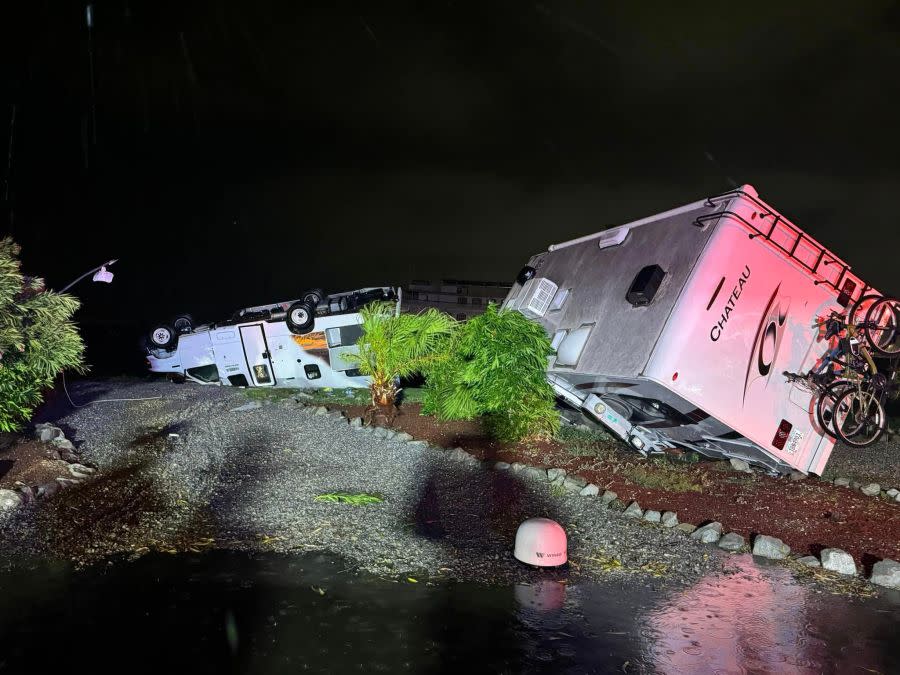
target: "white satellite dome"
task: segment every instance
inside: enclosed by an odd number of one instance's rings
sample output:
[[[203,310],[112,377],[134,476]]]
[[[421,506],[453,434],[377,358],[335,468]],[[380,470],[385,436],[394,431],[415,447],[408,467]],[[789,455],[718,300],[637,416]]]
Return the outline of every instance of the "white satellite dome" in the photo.
[[[558,566],[567,563],[567,539],[565,531],[557,522],[547,518],[532,518],[522,522],[517,531],[514,550],[514,557],[524,563],[537,566]]]

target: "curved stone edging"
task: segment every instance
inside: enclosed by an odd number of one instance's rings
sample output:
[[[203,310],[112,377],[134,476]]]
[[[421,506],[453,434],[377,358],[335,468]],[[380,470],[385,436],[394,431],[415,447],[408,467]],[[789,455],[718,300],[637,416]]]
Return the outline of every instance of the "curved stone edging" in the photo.
[[[667,528],[675,529],[700,542],[715,545],[722,550],[732,552],[749,552],[753,555],[775,560],[783,560],[789,557],[791,548],[778,538],[762,534],[755,535],[749,547],[742,535],[732,532],[725,532],[722,523],[714,521],[698,526],[687,523],[679,523],[676,512],[670,511],[643,510],[636,500],[624,505],[615,492],[604,490],[580,477],[569,474],[564,469],[535,467],[519,463],[481,461],[458,447],[446,451],[451,459],[472,464],[483,464],[489,469],[516,473],[527,479],[546,483],[568,494],[598,499],[604,507],[621,513],[622,517]],[[796,562],[811,567],[816,567],[847,576],[859,576],[853,557],[838,548],[825,548],[820,554],[821,559],[811,555],[796,558]],[[334,411],[330,412],[323,406],[310,406],[316,415],[325,414],[340,418],[356,430],[425,447],[430,444],[415,439],[405,432],[398,432],[382,427],[364,425],[362,418],[347,418],[342,412]],[[900,563],[886,558],[874,564],[868,582],[885,588],[900,589]]]

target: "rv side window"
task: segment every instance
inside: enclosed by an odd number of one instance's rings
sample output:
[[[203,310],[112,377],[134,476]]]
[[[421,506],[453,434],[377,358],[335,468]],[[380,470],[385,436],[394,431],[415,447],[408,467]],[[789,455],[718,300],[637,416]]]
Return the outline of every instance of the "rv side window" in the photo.
[[[556,366],[575,366],[579,359],[586,343],[594,326],[593,324],[587,324],[569,332],[561,341],[557,349],[557,353]]]
[[[186,374],[195,379],[205,382],[213,383],[214,382],[219,382],[220,379],[218,370],[216,364],[212,364],[186,369]]]
[[[313,380],[321,378],[321,373],[318,365],[314,364],[308,364],[304,366],[307,379]]]
[[[550,306],[549,311],[557,311],[561,309],[568,297],[570,293],[571,289],[567,288],[563,289],[562,288],[558,290],[553,299]]]
[[[327,342],[329,347],[349,346],[355,345],[362,335],[363,331],[361,323],[338,327],[326,329],[326,334]]]
[[[568,332],[567,330],[558,330],[554,335],[552,339],[551,344],[552,349],[556,350],[559,346],[559,345],[566,336]]]

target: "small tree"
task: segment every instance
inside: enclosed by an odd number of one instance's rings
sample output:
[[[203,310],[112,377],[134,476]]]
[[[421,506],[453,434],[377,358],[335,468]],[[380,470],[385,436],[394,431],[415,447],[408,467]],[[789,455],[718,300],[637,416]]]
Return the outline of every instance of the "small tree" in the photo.
[[[357,364],[361,373],[372,378],[370,386],[372,404],[365,414],[370,421],[377,414],[382,414],[391,424],[396,413],[399,379],[423,372],[442,358],[439,348],[452,332],[456,324],[455,320],[445,313],[430,309],[418,314],[396,314],[394,304],[389,302],[370,303],[361,310],[363,334],[357,343],[359,354],[347,353],[341,355],[345,360]]]
[[[34,408],[41,402],[43,391],[50,386],[58,373],[67,368],[83,372],[83,344],[76,327],[70,320],[80,303],[74,297],[45,290],[42,278],[24,276],[20,271],[19,247],[8,237],[0,240],[0,431],[12,431],[18,429],[30,416]]]
[[[464,323],[448,341],[446,358],[431,365],[426,374],[427,381],[424,412],[434,414],[440,419],[469,419],[484,415],[490,433],[500,440],[515,441],[527,438],[551,437],[559,427],[559,415],[555,408],[555,395],[546,378],[547,357],[554,352],[543,329],[516,311],[500,310],[490,304],[485,313]]]

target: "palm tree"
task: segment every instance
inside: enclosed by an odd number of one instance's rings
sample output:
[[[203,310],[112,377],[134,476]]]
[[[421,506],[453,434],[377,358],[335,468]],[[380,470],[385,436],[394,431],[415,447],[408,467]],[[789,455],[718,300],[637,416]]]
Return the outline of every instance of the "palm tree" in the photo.
[[[400,391],[398,384],[400,378],[422,372],[436,361],[443,358],[442,347],[456,327],[456,321],[445,313],[432,309],[416,314],[397,314],[394,303],[386,302],[371,303],[360,310],[362,320],[363,334],[357,343],[359,354],[349,353],[342,354],[343,358],[357,365],[361,373],[370,377],[371,405],[366,411],[366,419],[371,422],[379,414],[385,417],[388,424],[392,424],[397,408],[397,397]]]

